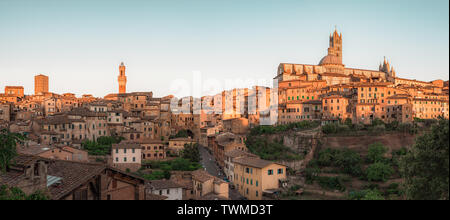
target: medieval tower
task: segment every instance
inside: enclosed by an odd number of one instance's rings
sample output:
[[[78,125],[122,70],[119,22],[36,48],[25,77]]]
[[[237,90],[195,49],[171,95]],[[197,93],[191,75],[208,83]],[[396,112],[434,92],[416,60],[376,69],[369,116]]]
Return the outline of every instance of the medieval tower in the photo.
[[[342,34],[338,34],[336,29],[332,35],[331,35],[329,39],[329,43],[328,54],[331,55],[336,56],[341,64],[342,64]]]
[[[122,61],[119,67],[119,74],[118,78],[119,88],[119,94],[126,93],[126,85],[127,79],[125,73],[125,66],[123,62]]]

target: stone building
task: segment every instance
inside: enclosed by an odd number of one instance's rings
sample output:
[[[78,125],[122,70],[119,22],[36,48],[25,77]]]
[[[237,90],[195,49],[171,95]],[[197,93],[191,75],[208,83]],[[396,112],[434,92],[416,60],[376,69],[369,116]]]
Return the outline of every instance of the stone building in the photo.
[[[112,166],[119,169],[124,171],[128,170],[132,172],[137,171],[140,167],[141,169],[142,159],[142,150],[140,145],[135,143],[131,143],[122,141],[120,144],[113,144],[112,147],[111,155],[112,161]]]
[[[37,95],[44,94],[49,92],[49,77],[41,74],[39,75],[37,75],[34,77],[35,81],[35,95]]]

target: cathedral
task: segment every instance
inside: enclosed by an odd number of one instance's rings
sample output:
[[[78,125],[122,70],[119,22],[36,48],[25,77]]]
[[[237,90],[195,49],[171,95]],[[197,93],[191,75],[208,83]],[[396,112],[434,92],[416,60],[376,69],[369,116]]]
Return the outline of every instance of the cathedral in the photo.
[[[277,81],[296,80],[304,80],[308,81],[323,80],[327,82],[327,85],[346,84],[353,81],[370,82],[394,82],[395,76],[394,68],[385,59],[383,64],[380,64],[379,70],[369,70],[350,68],[346,68],[343,62],[343,38],[341,33],[338,33],[336,29],[329,37],[329,46],[327,55],[321,59],[318,65],[295,64],[285,63],[280,63],[278,70],[277,77],[274,78],[279,80]]]

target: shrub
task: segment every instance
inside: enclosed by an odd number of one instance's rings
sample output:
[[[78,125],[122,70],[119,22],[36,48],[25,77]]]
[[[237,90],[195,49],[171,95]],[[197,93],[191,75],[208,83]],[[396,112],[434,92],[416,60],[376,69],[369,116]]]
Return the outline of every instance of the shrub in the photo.
[[[358,191],[353,191],[349,192],[348,197],[351,200],[384,200],[384,198],[379,190],[375,189],[368,189],[364,190]]]
[[[20,188],[16,187],[9,187],[5,185],[0,185],[0,200],[48,200],[50,199],[48,195],[39,190],[30,195],[26,195]]]
[[[386,129],[384,124],[380,124],[380,125],[373,126],[369,128],[369,131],[373,133],[378,134],[383,133]]]
[[[323,166],[331,166],[333,162],[336,152],[337,151],[330,148],[328,148],[319,152],[317,162],[318,165]]]
[[[385,160],[384,154],[389,150],[386,147],[380,143],[375,143],[370,145],[369,145],[367,158],[368,162],[373,163],[377,162],[381,162]]]
[[[322,127],[322,132],[325,134],[332,134],[337,133],[338,129],[337,130],[337,125],[332,123],[328,124],[327,124],[323,126]]]
[[[359,176],[362,172],[361,167],[361,163],[362,161],[360,155],[356,152],[352,150],[348,149],[344,149],[339,151],[335,154],[335,163],[338,167],[342,168],[344,172],[350,174],[354,176]]]
[[[369,166],[366,171],[366,175],[368,180],[371,181],[381,181],[385,182],[394,172],[393,168],[389,165],[384,163],[378,162]]]
[[[360,200],[384,200],[384,198],[381,193],[380,191],[374,189],[372,190],[368,190],[366,191],[364,197]]]
[[[268,141],[265,137],[261,137],[249,135],[245,143],[250,152],[259,156],[263,159],[268,160],[281,160],[290,161],[303,159],[303,156],[297,153],[289,147],[285,146],[281,143],[273,142]]]
[[[323,188],[326,189],[334,190],[345,191],[345,187],[341,182],[341,181],[340,177],[327,177],[317,176],[315,179],[317,180],[319,185]]]
[[[388,195],[393,194],[399,195],[401,194],[401,190],[399,188],[399,184],[397,183],[391,183],[388,187],[386,191],[386,192]]]
[[[199,150],[198,145],[197,143],[193,144],[192,143],[190,144],[185,144],[182,153],[182,157],[189,160],[193,162],[200,162],[200,154]]]

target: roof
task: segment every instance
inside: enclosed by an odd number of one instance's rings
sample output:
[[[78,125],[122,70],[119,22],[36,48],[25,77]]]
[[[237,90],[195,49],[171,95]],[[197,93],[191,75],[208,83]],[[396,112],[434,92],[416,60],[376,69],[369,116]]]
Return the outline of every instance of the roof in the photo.
[[[48,167],[48,175],[61,178],[60,180],[60,184],[56,184],[48,187],[53,199],[59,199],[63,197],[90,179],[99,174],[106,168],[106,166],[98,164],[85,163],[70,161],[54,160]]]
[[[233,150],[226,152],[225,151],[225,156],[233,158],[244,156],[254,157],[258,157],[257,156],[248,152],[243,151],[239,149],[233,149]]]
[[[52,149],[54,149],[54,147],[43,145],[33,145],[29,146],[21,147],[17,148],[18,152],[22,154],[33,155],[37,155],[44,152],[48,151]]]
[[[190,138],[185,138],[179,137],[181,138],[175,138],[168,140],[171,141],[185,141],[194,142],[194,140]]]
[[[112,147],[112,149],[132,149],[130,148],[140,149],[140,145],[136,143],[132,142],[122,142],[118,144],[113,144]]]
[[[136,140],[136,143],[143,144],[165,144],[165,142],[159,139],[153,139],[145,138],[147,139]]]
[[[72,115],[80,116],[93,117],[105,117],[107,116],[106,112],[98,112],[90,111],[89,109],[82,107],[78,108],[75,108],[68,112],[66,112],[63,114]]]
[[[322,101],[320,100],[312,100],[308,101],[302,102],[302,104],[310,104],[321,105],[322,103]]]
[[[153,194],[151,193],[147,193],[146,196],[146,200],[165,200],[169,197],[166,196]]]
[[[213,178],[215,177],[211,175],[204,170],[197,170],[192,172],[192,178],[196,180],[201,182],[205,182],[211,180],[215,179]]]
[[[340,61],[339,57],[338,57],[334,55],[329,54],[327,55],[320,60],[319,65],[334,64],[338,64],[342,65],[341,61]]]
[[[85,122],[84,120],[80,119],[71,119],[66,115],[58,115],[54,116],[48,117],[39,121],[37,121],[41,124],[49,125],[62,124],[70,124],[76,122]]]
[[[272,164],[278,164],[276,163],[271,161],[265,160],[259,158],[249,157],[245,157],[241,158],[238,158],[232,161],[235,163],[258,168],[263,168],[268,166]]]
[[[197,199],[200,200],[229,200],[229,199],[222,196],[220,196],[216,194],[212,193],[209,193]]]
[[[149,182],[146,185],[153,190],[167,189],[170,188],[182,188],[182,186],[170,180],[153,180]]]

